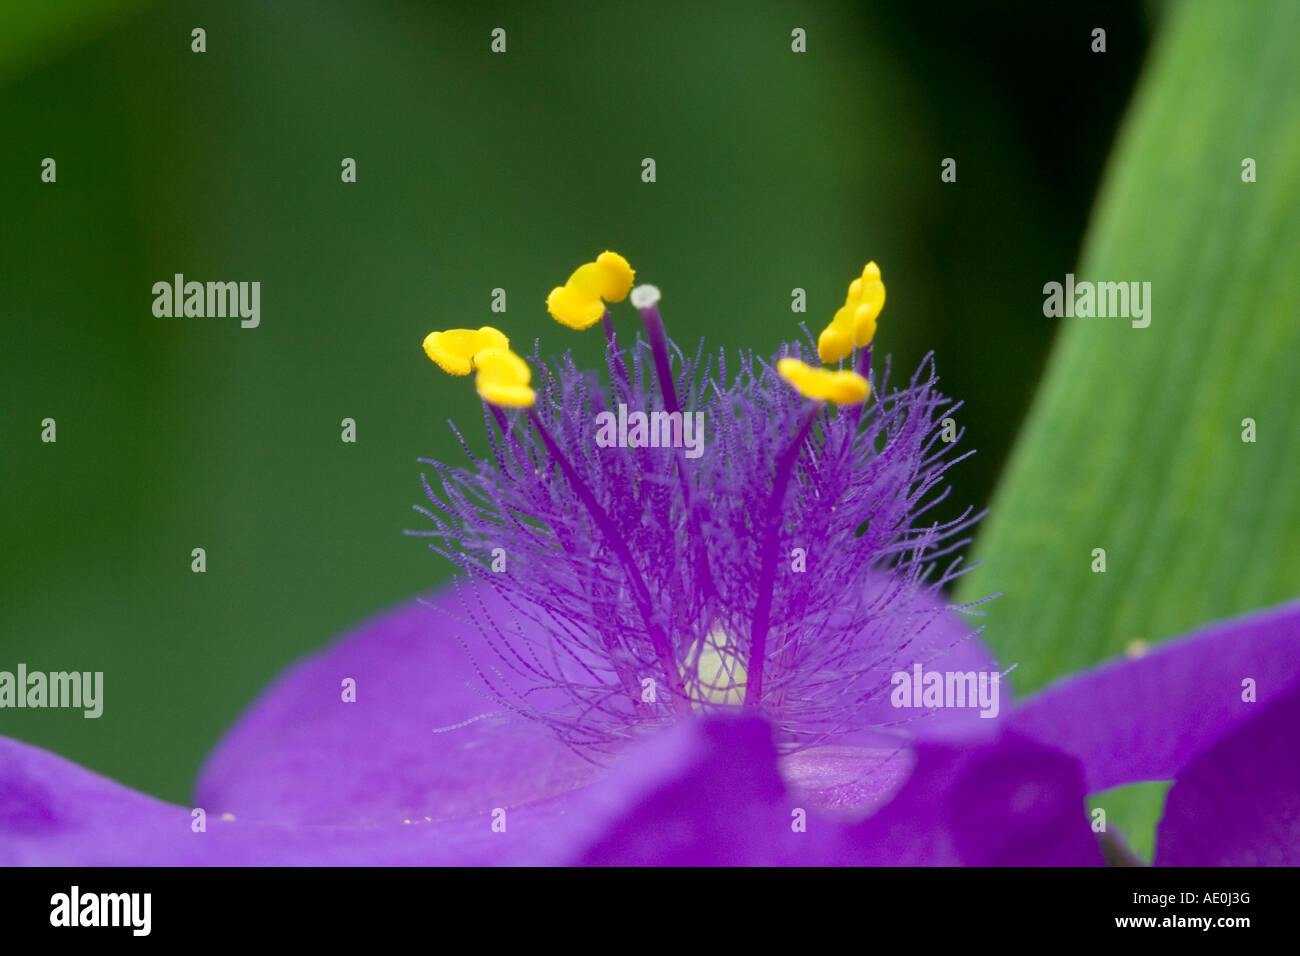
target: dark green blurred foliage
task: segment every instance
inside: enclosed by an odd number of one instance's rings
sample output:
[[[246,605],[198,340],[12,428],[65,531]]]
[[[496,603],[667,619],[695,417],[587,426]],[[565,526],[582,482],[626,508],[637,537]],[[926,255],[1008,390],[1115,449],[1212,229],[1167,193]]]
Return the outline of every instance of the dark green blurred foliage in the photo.
[[[46,29],[40,18],[69,15],[63,3],[4,14],[41,41],[35,54],[1,46],[2,183],[0,426],[0,668],[104,670],[105,716],[94,722],[67,711],[0,712],[0,729],[171,800],[183,800],[202,754],[282,666],[382,607],[446,580],[448,567],[400,530],[418,526],[419,456],[458,457],[448,417],[477,434],[481,413],[470,383],[441,376],[418,348],[429,329],[496,322],[525,350],[539,336],[545,353],[575,347],[592,363],[601,337],[565,331],[545,316],[544,295],[574,267],[608,246],[664,290],[663,313],[678,342],[772,353],[804,318],[816,333],[868,258],[881,262],[889,292],[876,349],[908,371],[931,349],[979,455],[951,473],[957,487],[944,515],[987,503],[1004,454],[1028,405],[1054,325],[1041,314],[1041,285],[1073,267],[1097,178],[1147,43],[1147,26],[1135,4],[1100,5],[1082,13],[1026,1],[1001,7],[768,3],[434,5],[287,1],[271,3],[167,3],[77,29]],[[155,319],[150,287],[180,271],[193,280],[260,280],[262,326],[244,331],[234,319]],[[1108,54],[1088,53],[1089,30],[1108,28]],[[488,312],[492,288],[507,289],[507,315]],[[790,313],[792,288],[808,290],[808,315]],[[508,53],[489,52],[489,32],[507,28]],[[940,183],[940,161],[958,159],[958,183]],[[342,158],[358,160],[358,183],[340,183]],[[58,444],[41,444],[40,421],[57,419]],[[358,444],[339,441],[343,417],[358,421]],[[207,574],[190,573],[192,548],[207,549]],[[44,156],[57,159],[58,183],[40,183]],[[190,53],[190,30],[207,30],[207,53]],[[807,30],[808,53],[790,52],[792,28]],[[641,158],[656,159],[658,182],[640,182]],[[626,304],[616,312],[621,328],[636,327]]]

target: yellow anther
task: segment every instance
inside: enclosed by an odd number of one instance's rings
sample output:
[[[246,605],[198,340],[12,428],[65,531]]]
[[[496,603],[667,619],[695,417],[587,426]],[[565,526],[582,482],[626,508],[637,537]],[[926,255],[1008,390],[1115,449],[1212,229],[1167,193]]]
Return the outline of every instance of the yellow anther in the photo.
[[[606,286],[606,276],[605,271],[597,262],[589,262],[578,267],[567,280],[566,287],[580,298],[589,299],[601,298]]]
[[[548,312],[560,323],[577,330],[589,328],[601,319],[605,310],[605,302],[618,302],[626,298],[633,284],[634,272],[625,258],[611,251],[604,251],[592,262],[583,264],[571,275],[565,285],[557,287],[547,296]]]
[[[865,304],[859,306],[854,314],[854,342],[859,347],[864,347],[872,341],[877,327],[877,317],[879,309],[873,309]]]
[[[531,370],[523,359],[507,348],[488,348],[474,355],[474,363],[477,370],[476,385],[478,393],[483,400],[493,405],[513,407],[531,407],[535,401],[535,392],[530,386]]]
[[[562,324],[576,330],[584,330],[601,320],[605,310],[604,304],[598,296],[594,297],[588,296],[566,285],[554,288],[547,298],[547,308],[552,317]]]
[[[819,356],[823,362],[834,362],[850,354],[853,348],[853,336],[832,324],[822,331],[818,340],[818,348]]]
[[[454,329],[430,333],[424,341],[424,348],[429,357],[450,375],[464,376],[477,369],[476,385],[479,395],[486,401],[497,406],[528,407],[534,404],[535,392],[529,386],[531,370],[525,361],[509,349],[508,337],[494,327],[485,326],[476,330]]]
[[[476,330],[466,329],[453,329],[432,332],[424,339],[423,346],[427,355],[447,373],[458,376],[468,375],[474,368],[474,355],[488,348],[508,348],[509,342],[505,335],[493,327],[485,326]]]
[[[778,361],[778,373],[806,398],[832,401],[841,405],[855,405],[864,402],[870,393],[870,385],[867,379],[854,371],[838,371],[812,367],[795,358],[787,357]]]
[[[836,362],[848,356],[854,347],[862,348],[871,343],[876,330],[876,320],[884,306],[886,294],[879,267],[872,261],[864,267],[861,276],[854,279],[850,285],[845,303],[836,313],[818,340],[819,356],[824,363]]]
[[[601,295],[607,302],[619,302],[626,298],[633,285],[634,279],[634,271],[626,259],[617,253],[610,251],[604,251],[597,258],[596,263],[602,270],[605,282]]]

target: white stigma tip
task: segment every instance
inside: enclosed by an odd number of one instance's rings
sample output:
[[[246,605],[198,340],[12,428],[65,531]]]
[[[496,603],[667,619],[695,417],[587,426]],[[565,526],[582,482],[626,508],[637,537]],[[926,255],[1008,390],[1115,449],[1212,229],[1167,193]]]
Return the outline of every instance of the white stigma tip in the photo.
[[[631,304],[639,310],[654,307],[660,301],[661,295],[657,287],[649,284],[643,284],[632,289],[630,295]]]

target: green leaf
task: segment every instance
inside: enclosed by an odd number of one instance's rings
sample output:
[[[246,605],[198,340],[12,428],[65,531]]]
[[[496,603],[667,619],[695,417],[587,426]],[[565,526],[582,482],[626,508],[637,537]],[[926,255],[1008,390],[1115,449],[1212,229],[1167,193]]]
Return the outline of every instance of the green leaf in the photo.
[[[83,42],[101,31],[122,22],[144,4],[143,0],[20,0],[0,5],[0,85],[62,51]],[[187,42],[184,36],[176,42]]]
[[[1133,854],[1149,864],[1153,859],[1155,834],[1152,823],[1160,817],[1171,783],[1164,781],[1125,785],[1095,794],[1088,801],[1090,816],[1097,808],[1105,811],[1107,828],[1118,836]]]
[[[975,552],[984,563],[963,582],[961,600],[1003,591],[988,607],[986,638],[1006,664],[1019,663],[1014,676],[1019,693],[1118,653],[1137,638],[1153,641],[1181,634],[1204,623],[1279,602],[1300,593],[1300,295],[1300,64],[1293,39],[1300,33],[1300,3],[1195,2],[1173,8],[1111,160],[1076,280],[1151,282],[1151,325],[1139,329],[1123,318],[1040,318],[1062,325],[1039,395],[1005,473]],[[1095,548],[1106,549],[1106,573],[1092,572]],[[1257,182],[1242,181],[1245,158],[1255,159]],[[1256,423],[1257,442],[1243,442],[1244,419]],[[1059,276],[1026,277],[1034,283],[1065,280]]]

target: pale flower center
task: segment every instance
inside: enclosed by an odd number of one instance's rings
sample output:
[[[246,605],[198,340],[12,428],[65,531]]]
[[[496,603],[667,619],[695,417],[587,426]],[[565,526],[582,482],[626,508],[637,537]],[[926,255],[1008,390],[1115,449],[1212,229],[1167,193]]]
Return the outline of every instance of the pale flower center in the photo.
[[[715,624],[706,636],[695,643],[690,652],[683,673],[687,691],[696,710],[704,710],[706,705],[739,705],[744,703],[747,672],[736,642],[721,626]]]

